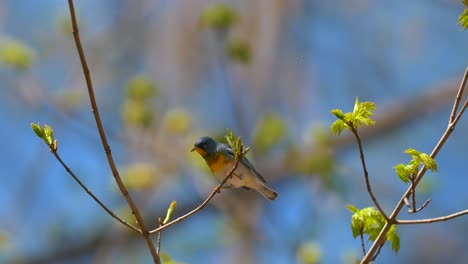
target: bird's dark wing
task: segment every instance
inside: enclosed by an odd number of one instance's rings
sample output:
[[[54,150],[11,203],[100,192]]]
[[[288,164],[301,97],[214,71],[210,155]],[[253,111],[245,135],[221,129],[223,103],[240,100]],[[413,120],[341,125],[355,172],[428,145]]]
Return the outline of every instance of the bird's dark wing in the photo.
[[[242,164],[248,168],[251,171],[259,178],[261,182],[266,183],[266,181],[262,175],[257,171],[253,165],[248,159],[244,157],[240,162]],[[224,144],[220,144],[227,154],[231,156],[233,159],[235,156],[235,155],[232,149],[229,145]]]

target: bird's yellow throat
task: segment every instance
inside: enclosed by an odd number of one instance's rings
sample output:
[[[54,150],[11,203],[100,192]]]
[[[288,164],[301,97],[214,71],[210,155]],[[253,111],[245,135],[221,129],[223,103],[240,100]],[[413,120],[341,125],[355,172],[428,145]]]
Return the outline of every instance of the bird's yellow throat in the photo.
[[[198,152],[201,156],[205,158],[208,154],[207,152],[202,149],[198,147],[196,147],[191,150],[194,151]]]

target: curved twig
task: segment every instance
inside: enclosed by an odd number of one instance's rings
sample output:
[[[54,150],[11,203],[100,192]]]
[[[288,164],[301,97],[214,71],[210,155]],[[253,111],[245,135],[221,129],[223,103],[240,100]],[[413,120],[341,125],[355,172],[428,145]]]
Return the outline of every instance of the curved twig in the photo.
[[[351,131],[354,135],[357,141],[360,154],[360,157],[363,169],[367,190],[372,200],[379,211],[386,221],[388,222],[389,218],[380,205],[377,200],[372,190],[371,185],[369,179],[369,175],[368,173],[364,155],[364,152],[361,140],[356,128],[352,128]]]
[[[227,181],[233,174],[236,169],[237,169],[240,159],[236,159],[235,163],[233,167],[228,173],[221,183],[217,185],[208,197],[197,207],[188,213],[167,223],[167,224],[161,226],[153,230],[149,231],[150,234],[153,234],[159,232],[168,227],[179,222],[180,222],[193,215],[204,208],[215,195],[216,193],[220,193],[220,191],[223,186]]]
[[[468,214],[468,208],[467,210],[459,211],[459,212],[444,216],[440,217],[426,219],[410,220],[396,220],[396,224],[406,225],[415,224],[423,224],[439,222],[447,221],[464,215]]]
[[[57,151],[53,151],[51,150],[52,153],[62,166],[73,178],[88,194],[92,198],[110,215],[115,219],[123,224],[128,227],[138,232],[142,231],[138,228],[132,225],[119,217],[114,213],[89,190],[74,173],[64,162],[61,158]]]

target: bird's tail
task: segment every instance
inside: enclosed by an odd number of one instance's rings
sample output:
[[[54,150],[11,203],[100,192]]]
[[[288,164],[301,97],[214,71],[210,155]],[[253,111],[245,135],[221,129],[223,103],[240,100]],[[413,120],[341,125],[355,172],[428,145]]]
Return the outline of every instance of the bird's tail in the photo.
[[[275,191],[266,186],[266,185],[263,184],[256,189],[257,191],[265,197],[270,200],[273,200],[278,197],[278,193]]]

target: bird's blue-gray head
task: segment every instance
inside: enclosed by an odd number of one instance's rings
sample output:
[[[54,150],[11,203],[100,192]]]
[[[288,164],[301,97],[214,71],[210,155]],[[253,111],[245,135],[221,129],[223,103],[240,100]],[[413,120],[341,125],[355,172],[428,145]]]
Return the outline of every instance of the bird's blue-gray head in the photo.
[[[190,151],[197,151],[201,156],[205,157],[209,155],[212,155],[216,153],[217,145],[216,141],[209,137],[201,137],[201,138],[197,140],[194,144],[194,148]]]

